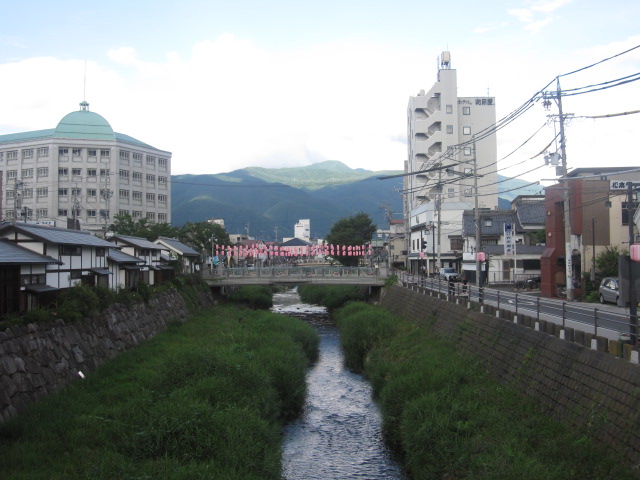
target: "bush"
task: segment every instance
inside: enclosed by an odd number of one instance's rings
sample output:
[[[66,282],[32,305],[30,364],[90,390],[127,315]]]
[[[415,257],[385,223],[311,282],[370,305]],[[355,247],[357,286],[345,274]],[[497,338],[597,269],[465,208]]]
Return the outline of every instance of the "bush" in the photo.
[[[270,287],[260,286],[243,286],[238,289],[229,296],[229,301],[233,303],[246,305],[253,309],[268,309],[273,306],[272,291]]]
[[[364,301],[366,298],[366,291],[358,286],[336,285],[302,285],[297,288],[302,301],[306,303],[323,305],[330,310],[334,310],[343,306],[350,301]]]
[[[64,290],[58,298],[57,316],[67,321],[76,321],[89,316],[99,311],[100,301],[93,287],[82,285],[76,285],[74,287]]]

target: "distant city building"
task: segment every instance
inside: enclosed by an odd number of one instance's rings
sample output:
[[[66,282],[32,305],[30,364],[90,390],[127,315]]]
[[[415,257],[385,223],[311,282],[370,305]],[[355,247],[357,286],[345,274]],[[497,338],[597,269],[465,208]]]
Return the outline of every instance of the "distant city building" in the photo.
[[[219,225],[224,228],[225,226],[225,224],[224,219],[211,218],[206,221],[210,224],[215,224]]]
[[[294,237],[302,240],[309,241],[311,237],[310,236],[310,219],[301,219],[295,224],[294,229]]]
[[[125,134],[116,133],[103,117],[89,110],[89,104],[83,100],[79,110],[68,114],[52,129],[0,135],[0,173],[3,202],[0,206],[0,216],[6,220],[55,221],[58,226],[73,225],[73,219],[84,229],[99,232],[119,214],[130,214],[134,221],[145,219],[151,222],[171,222],[170,195],[171,153],[153,147]]]
[[[489,128],[496,123],[495,97],[458,97],[457,73],[451,66],[450,51],[442,53],[436,82],[428,92],[421,91],[416,95],[409,98],[407,114],[408,136],[408,159],[405,165],[406,176],[404,182],[404,209],[407,232],[407,246],[410,270],[416,274],[425,266],[429,272],[433,272],[436,266],[460,267],[461,259],[462,217],[463,211],[475,208],[476,194],[479,208],[497,209],[498,203],[497,170],[497,145],[495,133]],[[474,191],[477,180],[478,192]]]

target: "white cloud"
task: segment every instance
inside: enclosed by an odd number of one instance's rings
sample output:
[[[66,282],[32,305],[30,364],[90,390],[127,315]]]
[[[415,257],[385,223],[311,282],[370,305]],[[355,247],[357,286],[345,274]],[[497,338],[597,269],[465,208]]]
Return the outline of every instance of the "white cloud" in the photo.
[[[524,29],[533,33],[537,33],[539,30],[548,25],[558,18],[550,15],[548,15],[573,1],[574,0],[538,0],[540,1],[531,2],[529,8],[512,9],[507,12],[525,24]],[[544,14],[544,18],[539,18],[538,13]]]

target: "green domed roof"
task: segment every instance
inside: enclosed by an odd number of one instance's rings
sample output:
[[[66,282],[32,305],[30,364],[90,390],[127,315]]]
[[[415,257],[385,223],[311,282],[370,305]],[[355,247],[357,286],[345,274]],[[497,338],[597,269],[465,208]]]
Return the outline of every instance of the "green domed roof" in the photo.
[[[53,137],[64,138],[107,140],[116,140],[115,134],[111,126],[104,117],[88,110],[89,104],[84,101],[80,104],[81,110],[70,113],[63,118],[56,127]]]

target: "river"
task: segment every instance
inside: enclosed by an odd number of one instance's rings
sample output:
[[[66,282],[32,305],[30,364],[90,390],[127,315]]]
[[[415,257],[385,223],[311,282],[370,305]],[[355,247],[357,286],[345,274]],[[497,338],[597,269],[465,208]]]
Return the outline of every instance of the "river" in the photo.
[[[295,289],[274,295],[274,312],[300,317],[315,327],[320,335],[320,354],[318,362],[311,367],[307,375],[308,395],[302,416],[284,428],[283,463],[283,475],[286,480],[377,479],[404,479],[401,470],[384,443],[379,409],[373,400],[371,387],[362,376],[349,371],[344,365],[338,330],[324,307],[302,304]]]

